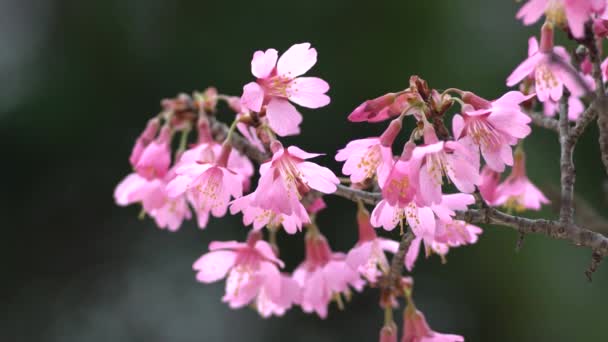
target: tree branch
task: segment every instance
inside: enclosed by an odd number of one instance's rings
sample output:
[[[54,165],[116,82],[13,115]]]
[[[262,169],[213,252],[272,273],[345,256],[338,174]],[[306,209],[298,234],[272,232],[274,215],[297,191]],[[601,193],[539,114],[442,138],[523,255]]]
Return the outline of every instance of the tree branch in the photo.
[[[570,132],[570,128],[568,116],[568,104],[567,106],[568,95],[564,94],[560,100],[559,105],[559,139],[561,150],[560,160],[561,182],[560,221],[564,223],[573,223],[574,213],[573,201],[575,177],[575,169],[573,161],[573,153],[577,139],[571,139]]]
[[[533,123],[538,126],[555,132],[559,132],[559,128],[558,121],[555,119],[544,115],[544,114],[536,112],[531,111],[526,114],[531,118]]]

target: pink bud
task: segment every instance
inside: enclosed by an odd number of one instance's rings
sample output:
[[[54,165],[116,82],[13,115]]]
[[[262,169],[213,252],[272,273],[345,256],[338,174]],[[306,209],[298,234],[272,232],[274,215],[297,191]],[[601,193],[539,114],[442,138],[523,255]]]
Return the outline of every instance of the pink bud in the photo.
[[[213,139],[208,119],[205,115],[199,117],[198,123],[197,128],[198,126],[198,143],[208,143],[213,141]]]
[[[397,119],[392,120],[388,127],[387,128],[383,133],[380,138],[381,145],[388,147],[392,146],[393,143],[396,138],[400,132],[402,128],[401,118],[397,118]]]
[[[396,324],[393,322],[389,323],[391,324],[385,325],[383,326],[380,332],[379,342],[397,342],[397,334],[398,332]]]
[[[371,241],[377,238],[375,231],[370,222],[370,213],[364,208],[360,208],[357,213],[357,218],[359,237],[359,242]]]
[[[554,36],[553,25],[547,22],[542,26],[541,30],[541,34],[539,51],[543,53],[550,53],[553,51],[554,43]]]
[[[129,160],[133,168],[137,164],[144,150],[152,141],[156,135],[158,131],[160,124],[160,119],[154,118],[149,120],[145,129],[140,135],[136,141],[131,153]]]
[[[600,37],[604,37],[608,36],[608,20],[600,19],[594,19],[593,24],[593,30],[596,36]]]
[[[462,96],[462,100],[466,103],[471,105],[477,110],[482,109],[486,109],[491,108],[491,102],[471,92],[467,91],[465,91]]]

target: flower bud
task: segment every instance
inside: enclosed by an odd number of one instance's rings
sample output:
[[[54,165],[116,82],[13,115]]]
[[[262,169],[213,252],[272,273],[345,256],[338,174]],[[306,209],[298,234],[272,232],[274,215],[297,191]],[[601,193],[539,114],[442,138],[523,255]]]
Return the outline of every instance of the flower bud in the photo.
[[[390,147],[400,132],[402,128],[401,118],[397,118],[397,119],[392,120],[388,127],[387,128],[380,137],[380,142],[382,146]]]

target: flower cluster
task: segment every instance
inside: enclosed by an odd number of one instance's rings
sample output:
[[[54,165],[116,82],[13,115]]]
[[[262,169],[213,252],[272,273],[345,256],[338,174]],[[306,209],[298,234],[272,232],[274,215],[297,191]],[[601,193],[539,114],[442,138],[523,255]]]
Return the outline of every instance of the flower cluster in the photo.
[[[391,314],[401,297],[406,299],[402,342],[425,341],[464,341],[463,337],[433,332],[412,301],[413,279],[400,276],[403,268],[411,272],[423,246],[426,257],[436,253],[444,263],[450,249],[477,243],[482,229],[462,219],[469,208],[505,207],[510,211],[538,210],[549,201],[527,176],[523,141],[531,132],[529,112],[539,105],[546,116],[554,116],[560,106],[568,106],[568,118],[576,121],[584,109],[588,94],[596,86],[593,81],[590,54],[599,52],[589,50],[572,58],[564,47],[554,46],[554,27],[564,28],[577,43],[608,36],[605,0],[528,0],[516,16],[529,26],[545,14],[547,19],[541,29],[540,44],[534,37],[529,40],[528,56],[507,79],[507,86],[520,86],[490,101],[472,91],[455,88],[434,89],[418,76],[411,76],[407,87],[363,102],[347,118],[354,123],[387,123],[383,134],[352,140],[334,155],[346,177],[340,179],[329,169],[314,162],[321,154],[307,152],[296,146],[283,146],[282,137],[299,134],[303,118],[296,106],[314,109],[330,104],[328,83],[317,77],[302,76],[317,63],[317,52],[309,43],[295,44],[281,55],[274,49],[254,52],[250,68],[255,80],[244,85],[241,97],[221,94],[214,88],[162,101],[162,111],[149,121],[135,143],[129,161],[133,170],[116,188],[114,195],[117,205],[141,204],[142,214],[153,218],[159,227],[175,231],[195,214],[199,228],[206,228],[210,218],[241,213],[244,226],[252,226],[245,241],[210,242],[209,251],[192,264],[199,282],[210,283],[225,279],[225,294],[222,300],[234,309],[252,305],[263,317],[280,316],[294,306],[325,319],[332,301],[341,309],[354,293],[369,285],[380,289],[380,305],[385,311],[385,323],[380,333],[380,341],[397,341],[398,331]],[[323,196],[339,191],[355,201],[357,242],[346,252],[333,251],[314,218],[326,207]],[[305,259],[290,272],[285,271],[276,234],[302,235]],[[218,120],[222,101],[235,117],[229,128]],[[607,78],[608,61],[602,65],[603,76]],[[356,196],[361,193],[376,195],[371,199]]]

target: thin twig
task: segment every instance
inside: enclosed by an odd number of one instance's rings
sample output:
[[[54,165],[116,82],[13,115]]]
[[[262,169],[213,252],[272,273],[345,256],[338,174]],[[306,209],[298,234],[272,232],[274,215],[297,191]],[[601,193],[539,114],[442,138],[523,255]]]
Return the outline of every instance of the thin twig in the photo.
[[[538,126],[555,132],[559,132],[559,128],[558,121],[555,119],[547,116],[541,113],[535,112],[527,112],[528,116],[531,118],[533,123]]]

